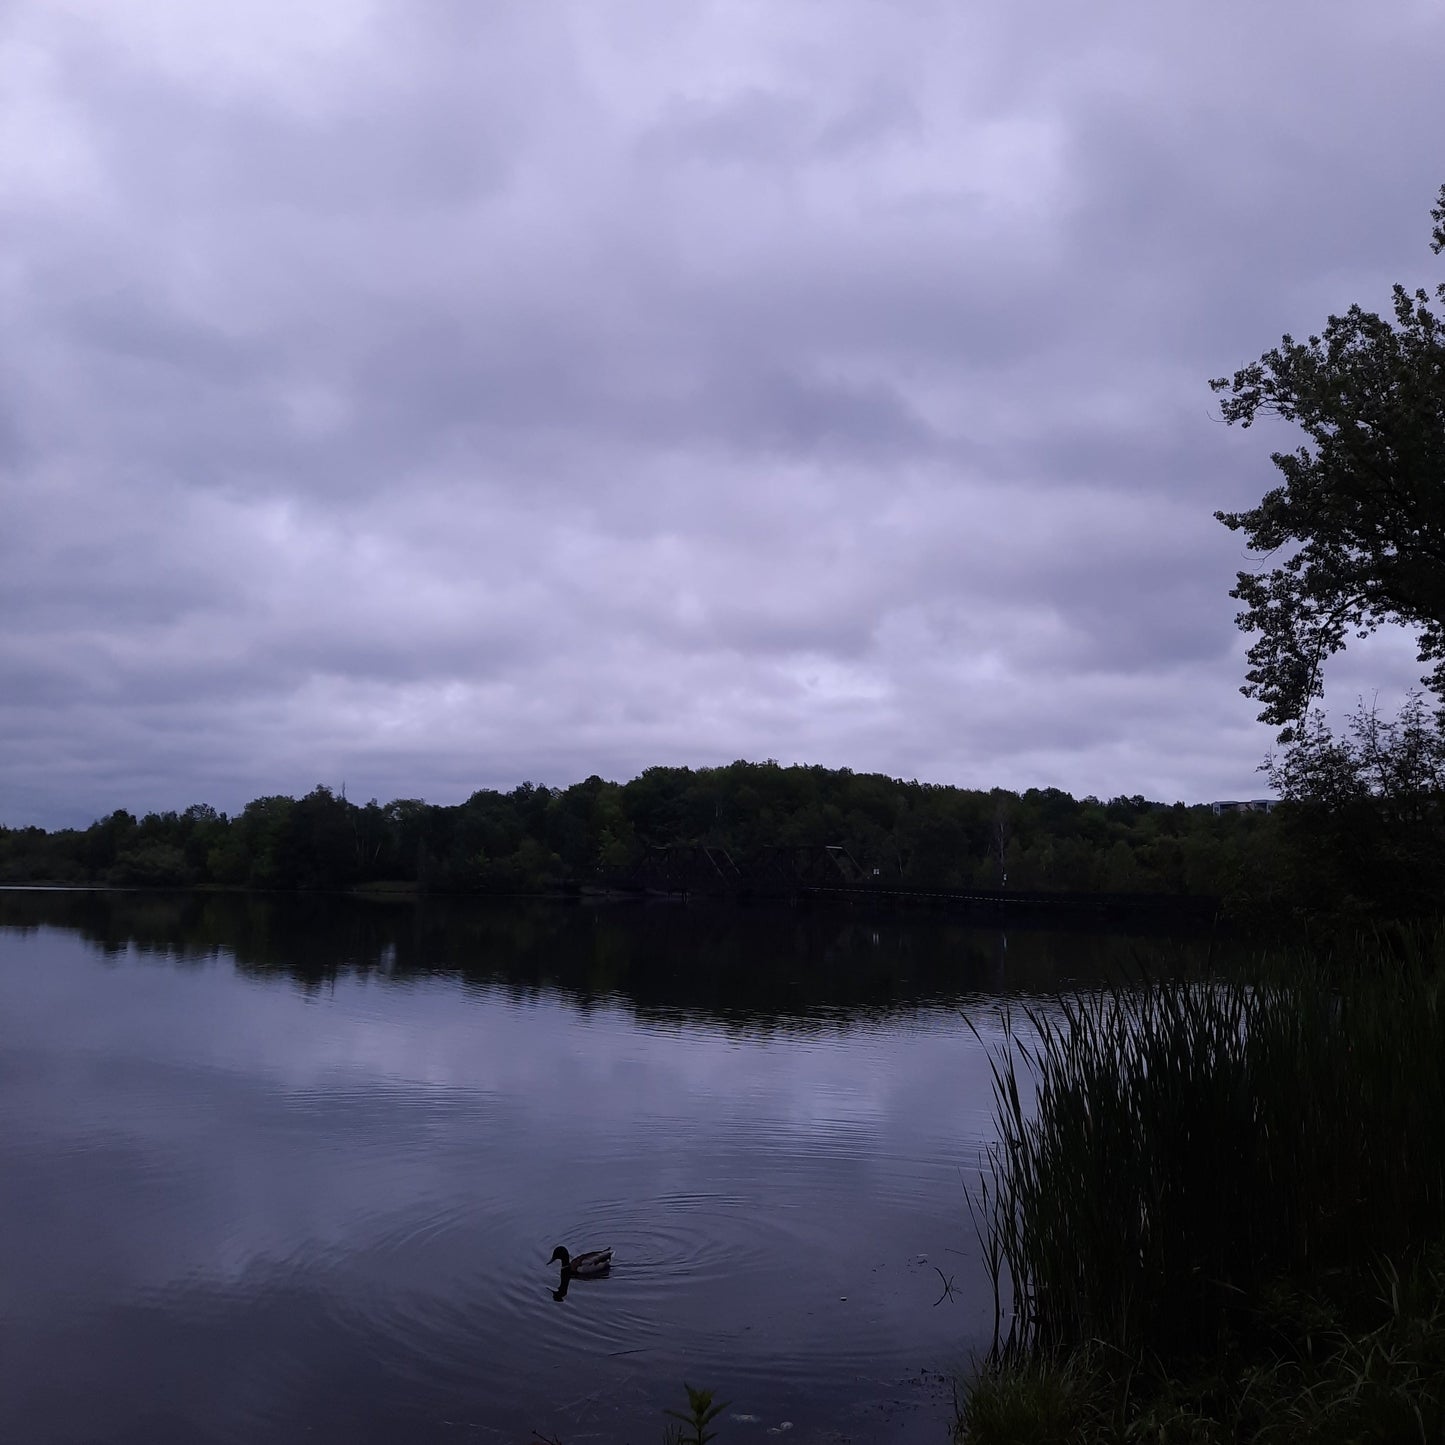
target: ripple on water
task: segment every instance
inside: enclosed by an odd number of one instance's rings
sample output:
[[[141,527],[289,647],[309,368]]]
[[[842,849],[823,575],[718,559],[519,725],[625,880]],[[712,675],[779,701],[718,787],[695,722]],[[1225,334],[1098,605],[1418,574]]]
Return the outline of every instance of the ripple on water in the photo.
[[[725,1191],[675,1191],[645,1198],[596,1199],[567,1221],[551,1221],[559,1239],[575,1236],[583,1247],[611,1244],[617,1252],[612,1278],[625,1278],[631,1291],[651,1296],[696,1289],[725,1278],[734,1279],[766,1270],[781,1250],[801,1241],[795,1210],[760,1211],[754,1198]]]
[[[367,1245],[353,1253],[327,1303],[335,1327],[368,1353],[416,1384],[475,1380],[478,1362],[524,1356],[529,1373],[563,1366],[579,1357],[620,1356],[660,1346],[682,1317],[708,1313],[719,1292],[762,1298],[776,1259],[803,1240],[794,1211],[760,1216],[752,1201],[738,1193],[676,1192],[647,1200],[597,1199],[575,1214],[526,1219],[505,1199],[439,1201],[378,1222]],[[552,1297],[561,1273],[546,1258],[558,1240],[578,1250],[611,1245],[616,1251],[614,1268],[604,1280],[573,1280],[562,1302]],[[519,1250],[518,1240],[542,1242]]]
[[[327,1301],[334,1327],[392,1374],[419,1386],[455,1386],[476,1380],[480,1361],[493,1371],[524,1355],[530,1371],[547,1352],[560,1358],[585,1338],[587,1349],[623,1350],[647,1334],[647,1320],[614,1290],[600,1312],[559,1311],[552,1297],[559,1275],[539,1249],[521,1252],[517,1241],[537,1237],[537,1231],[508,1199],[496,1197],[441,1200],[413,1206],[399,1216],[376,1219],[367,1244],[351,1252]],[[554,1312],[540,1329],[538,1315],[543,1309]]]

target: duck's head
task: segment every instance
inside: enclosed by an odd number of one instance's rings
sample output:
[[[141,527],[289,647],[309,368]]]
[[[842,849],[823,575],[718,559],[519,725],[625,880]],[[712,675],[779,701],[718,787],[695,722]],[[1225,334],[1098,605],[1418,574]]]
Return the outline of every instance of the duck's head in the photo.
[[[565,1247],[557,1245],[548,1264],[560,1261],[565,1271],[570,1265],[570,1257],[569,1252]]]

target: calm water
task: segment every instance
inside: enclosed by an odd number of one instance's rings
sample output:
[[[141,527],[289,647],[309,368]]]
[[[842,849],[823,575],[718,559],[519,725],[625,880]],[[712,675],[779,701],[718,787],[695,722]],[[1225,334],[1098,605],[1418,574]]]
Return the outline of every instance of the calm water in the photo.
[[[720,1443],[775,1440],[946,1441],[952,1373],[987,1342],[992,1311],[962,1193],[992,1117],[987,1062],[958,1009],[986,1022],[999,997],[1094,978],[1121,946],[1103,938],[975,932],[942,922],[817,913],[71,894],[0,891],[0,1440],[23,1442],[386,1442],[656,1440],[686,1378],[731,1400]],[[555,1243],[617,1249],[610,1278],[576,1282],[556,1300]]]

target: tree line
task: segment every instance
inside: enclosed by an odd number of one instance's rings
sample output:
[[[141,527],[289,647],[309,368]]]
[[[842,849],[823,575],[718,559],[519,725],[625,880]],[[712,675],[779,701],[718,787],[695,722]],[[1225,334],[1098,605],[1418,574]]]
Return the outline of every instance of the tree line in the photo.
[[[1277,830],[1266,815],[1216,816],[1208,806],[1163,805],[1132,797],[1078,799],[1058,789],[974,790],[819,767],[740,762],[714,768],[652,767],[622,785],[595,776],[565,789],[526,783],[508,792],[481,790],[454,807],[409,799],[358,804],[322,785],[300,798],[276,795],[257,798],[232,817],[204,804],[140,817],[119,809],[84,829],[0,828],[0,882],[330,890],[399,882],[438,892],[536,893],[621,883],[635,876],[648,849],[693,843],[724,850],[744,871],[777,849],[841,845],[880,886],[952,889],[979,887],[1214,896],[1240,893]]]
[[[745,875],[760,873],[770,851],[840,846],[879,887],[1171,894],[1222,899],[1227,913],[1246,921],[1326,918],[1360,923],[1436,912],[1445,865],[1445,738],[1417,698],[1393,724],[1362,710],[1341,739],[1312,723],[1288,751],[1269,760],[1266,771],[1283,798],[1274,812],[1215,813],[1210,806],[1152,803],[1140,796],[1078,799],[1060,789],[976,790],[817,767],[739,761],[716,768],[653,767],[621,785],[595,776],[565,789],[525,783],[510,791],[481,790],[451,807],[410,799],[358,804],[323,785],[300,797],[264,795],[230,816],[204,804],[139,817],[121,808],[83,829],[0,828],[0,883],[329,891],[397,885],[439,893],[543,894],[635,883],[648,850],[694,844],[725,851]]]

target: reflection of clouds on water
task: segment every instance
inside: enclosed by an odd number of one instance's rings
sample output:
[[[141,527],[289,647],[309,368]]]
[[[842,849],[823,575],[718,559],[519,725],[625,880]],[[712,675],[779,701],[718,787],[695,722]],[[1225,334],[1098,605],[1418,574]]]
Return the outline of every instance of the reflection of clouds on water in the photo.
[[[622,1109],[673,1115],[704,1108],[708,1114],[764,1111],[778,1119],[877,1122],[901,1111],[914,1115],[942,1070],[971,1069],[978,1048],[954,1010],[937,1007],[883,1024],[819,1025],[805,1035],[720,1030],[696,1021],[640,1028],[631,1010],[607,1003],[580,1010],[553,994],[520,1003],[501,990],[461,989],[453,979],[421,978],[399,983],[342,977],[299,1007],[289,980],[237,980],[224,960],[192,971],[183,1002],[152,967],[123,968],[90,977],[82,998],[52,967],[47,979],[64,1003],[70,1035],[83,1047],[124,1036],[141,1056],[250,1075],[298,1095],[387,1085],[435,1092],[466,1091],[482,1100],[511,1100],[523,1111],[564,1114],[569,1120],[604,1119]],[[43,984],[16,1001],[15,1025],[47,1011]]]
[[[597,1006],[583,1012],[551,996],[523,1003],[435,978],[397,986],[347,978],[303,1003],[288,982],[240,979],[222,962],[176,975],[123,965],[103,971],[60,951],[6,1003],[10,1032],[24,1038],[63,1013],[70,1051],[26,1100],[31,1136],[68,1140],[79,1154],[96,1138],[112,1138],[136,1165],[134,1187],[164,1209],[168,1196],[184,1194],[186,1217],[166,1233],[165,1258],[176,1275],[200,1266],[231,1274],[303,1237],[335,1243],[356,1219],[350,1195],[358,1170],[366,1174],[365,1218],[446,1188],[467,1148],[494,1137],[529,1138],[534,1153],[589,1159],[641,1128],[662,1127],[661,1139],[685,1134],[690,1159],[765,1152],[791,1168],[800,1149],[815,1168],[830,1155],[859,1170],[870,1157],[953,1142],[970,1113],[986,1116],[988,1067],[969,1031],[946,1009],[916,1016],[904,1027],[876,1026],[754,1038],[697,1024],[644,1029],[621,1007]],[[663,1193],[693,1168],[663,1159],[656,1182]],[[195,1227],[209,1205],[228,1225],[220,1232]],[[651,1151],[643,1135],[629,1157],[640,1168]],[[346,1153],[358,1139],[365,1145],[359,1160]]]
[[[571,995],[468,985],[455,976],[343,976],[307,991],[285,974],[239,974],[224,957],[183,968],[120,952],[107,962],[53,930],[0,936],[0,1194],[9,1228],[0,1239],[0,1277],[29,1326],[24,1368],[44,1369],[57,1339],[94,1357],[93,1399],[123,1387],[103,1339],[127,1310],[145,1311],[131,1344],[143,1374],[160,1352],[191,1359],[199,1380],[225,1338],[252,1376],[279,1351],[318,1392],[323,1371],[384,1359],[384,1371],[356,1388],[426,1395],[474,1388],[476,1360],[501,1361],[517,1392],[625,1357],[639,1381],[681,1379],[700,1361],[729,1361],[776,1427],[799,1371],[846,1392],[905,1352],[938,1363],[945,1324],[949,1351],[985,1318],[972,1302],[941,1322],[934,1275],[912,1264],[921,1253],[964,1272],[970,1246],[958,1175],[988,1117],[988,1063],[959,1016],[944,1006],[810,1020],[805,1030],[721,1025],[691,1014],[647,1022],[619,999],[580,1005]],[[547,1257],[555,1243],[617,1246],[612,1276],[557,1303]],[[267,1387],[255,1410],[286,1409],[284,1389]]]

